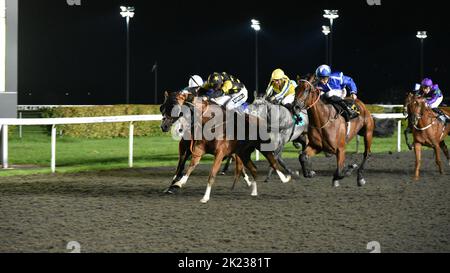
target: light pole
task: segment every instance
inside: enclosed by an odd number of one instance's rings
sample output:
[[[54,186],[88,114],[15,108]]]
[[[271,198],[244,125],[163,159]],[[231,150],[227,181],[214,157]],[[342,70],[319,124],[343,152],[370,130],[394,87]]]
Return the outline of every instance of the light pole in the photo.
[[[154,103],[157,104],[158,104],[158,91],[157,93],[158,87],[157,88],[158,84],[157,85],[158,78],[158,65],[157,61],[156,61],[152,69],[152,72],[155,73],[155,78],[154,82],[155,86],[154,91]]]
[[[428,37],[427,32],[428,31],[418,31],[416,37],[421,40],[420,51],[420,79],[423,79],[424,77],[424,40]]]
[[[126,6],[122,6],[120,7],[121,11],[120,13],[122,17],[126,18],[126,104],[130,104],[130,45],[129,28],[130,18],[134,18],[134,12],[135,8],[130,6],[124,7]]]
[[[325,36],[325,40],[326,44],[325,49],[325,63],[328,64],[329,64],[329,50],[328,35],[329,35],[331,31],[329,26],[322,26],[322,32]]]
[[[260,23],[258,20],[252,19],[251,22],[252,23],[251,26],[255,31],[255,90],[257,94],[259,91],[259,87],[258,83],[259,79],[258,74],[259,74],[258,65],[258,33],[261,29]]]
[[[324,10],[324,14],[323,17],[330,20],[330,24],[329,41],[329,58],[328,56],[329,61],[328,65],[331,66],[332,66],[332,60],[333,62],[332,55],[333,36],[333,23],[335,19],[339,18],[338,11],[339,10]]]

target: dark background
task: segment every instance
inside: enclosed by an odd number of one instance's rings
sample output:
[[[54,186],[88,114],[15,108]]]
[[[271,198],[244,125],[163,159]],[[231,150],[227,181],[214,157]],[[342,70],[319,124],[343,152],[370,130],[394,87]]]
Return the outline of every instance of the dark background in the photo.
[[[293,80],[297,74],[313,72],[317,66],[325,62],[325,37],[321,32],[321,26],[330,24],[323,16],[323,9],[339,9],[340,18],[334,24],[333,70],[342,71],[355,79],[359,89],[361,99],[368,103],[402,103],[405,91],[410,90],[419,79],[420,65],[420,41],[415,37],[418,30],[428,30],[429,37],[425,42],[425,75],[433,78],[445,93],[450,88],[449,69],[450,58],[449,49],[450,34],[443,1],[430,0],[418,2],[381,0],[381,6],[369,6],[366,0],[342,1],[208,1],[204,1],[81,0],[81,6],[68,6],[65,0],[19,0],[19,104],[112,104],[125,103],[126,67],[126,20],[120,16],[119,5],[134,5],[136,13],[130,24],[131,46],[131,103],[154,103],[154,74],[151,70],[156,60],[159,64],[158,75],[158,102],[160,104],[165,90],[179,90],[187,85],[189,75],[198,74],[205,78],[213,71],[226,71],[240,78],[252,92],[255,88],[254,58],[255,38],[254,31],[250,27],[250,19],[255,18],[261,21],[263,30],[259,33],[260,91],[264,92],[274,68],[282,68]]]

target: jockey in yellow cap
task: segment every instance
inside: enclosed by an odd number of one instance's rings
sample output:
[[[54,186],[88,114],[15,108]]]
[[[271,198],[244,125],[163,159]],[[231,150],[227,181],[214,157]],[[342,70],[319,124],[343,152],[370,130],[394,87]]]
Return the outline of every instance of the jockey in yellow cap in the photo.
[[[297,84],[295,81],[290,80],[288,76],[281,69],[277,69],[273,71],[269,85],[266,92],[265,99],[275,104],[280,104],[284,106],[290,110],[294,115],[297,124],[301,121],[301,117],[295,114],[295,112],[293,109],[293,105],[295,100],[295,96]]]

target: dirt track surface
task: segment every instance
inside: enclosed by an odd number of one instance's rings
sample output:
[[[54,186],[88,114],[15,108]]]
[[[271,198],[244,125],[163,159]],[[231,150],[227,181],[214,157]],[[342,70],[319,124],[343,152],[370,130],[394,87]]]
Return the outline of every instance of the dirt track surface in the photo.
[[[272,252],[276,253],[295,252],[351,252],[368,253],[367,244],[373,241],[381,243],[381,252],[450,252],[450,169],[446,166],[446,174],[441,176],[436,171],[432,151],[424,154],[423,179],[418,183],[412,181],[414,158],[412,153],[388,155],[374,155],[369,162],[366,174],[368,184],[362,188],[357,188],[355,176],[344,180],[340,188],[331,188],[331,178],[335,164],[333,158],[315,158],[313,165],[319,176],[312,180],[298,179],[292,183],[284,185],[276,179],[269,183],[262,183],[267,166],[265,162],[259,163],[259,197],[250,197],[250,190],[241,182],[234,192],[230,191],[232,178],[228,176],[219,177],[212,193],[212,199],[207,205],[199,204],[205,189],[209,166],[200,166],[186,186],[178,195],[170,196],[161,194],[173,175],[173,168],[157,168],[96,172],[68,175],[47,175],[7,178],[0,178],[0,252],[70,252],[66,248],[68,241],[80,242],[82,252],[239,252]],[[298,161],[292,160],[289,165],[299,168]],[[351,156],[350,164],[355,159],[360,157]]]

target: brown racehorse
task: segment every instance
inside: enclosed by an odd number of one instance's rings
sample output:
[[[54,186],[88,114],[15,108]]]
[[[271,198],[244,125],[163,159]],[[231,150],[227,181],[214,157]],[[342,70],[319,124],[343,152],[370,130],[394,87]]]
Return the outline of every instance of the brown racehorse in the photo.
[[[188,101],[192,102],[194,98],[193,94],[186,92],[165,92],[165,101],[161,106],[160,111],[163,116],[161,127],[162,131],[166,133],[170,131],[175,122],[179,122],[177,134],[182,133],[190,133],[185,131],[191,121],[185,120],[181,121],[180,116],[172,116],[172,111],[176,105],[180,105]],[[187,182],[187,180],[183,180],[183,173],[186,163],[191,156],[191,140],[184,138],[179,141],[179,158],[176,173],[170,186],[164,192],[168,194],[176,194]],[[249,188],[251,184],[248,176],[242,166],[236,166],[236,170],[242,170],[242,175]],[[235,177],[233,188],[234,188],[239,177]],[[235,159],[235,164],[242,164],[242,162]],[[205,146],[203,149],[207,150]],[[239,175],[236,171],[236,175]],[[206,146],[206,141],[204,144]]]
[[[213,140],[192,140],[190,148],[192,155],[192,159],[189,167],[185,175],[179,183],[185,183],[200,162],[201,158],[207,153],[214,155],[214,162],[210,172],[207,188],[204,196],[201,200],[202,203],[207,203],[210,199],[211,190],[222,162],[225,157],[235,155],[236,161],[235,184],[243,170],[244,164],[251,173],[255,180],[251,183],[252,189],[252,197],[257,195],[256,181],[257,171],[256,167],[251,160],[251,154],[256,149],[260,150],[269,162],[272,168],[276,171],[283,183],[287,183],[291,181],[291,176],[286,176],[282,173],[273,153],[269,151],[265,151],[260,148],[263,142],[259,136],[252,138],[246,135],[246,140],[242,141],[238,140],[235,134],[232,139],[227,139],[226,129],[225,128],[227,123],[226,114],[223,114],[223,122],[214,126],[214,131],[223,132],[223,138],[217,138]],[[201,112],[201,125],[204,126],[211,120],[215,113],[211,109],[214,105],[216,110],[218,106],[207,101],[197,99],[193,106]],[[264,122],[258,118],[245,115],[245,120],[246,134],[250,133],[248,128],[251,123],[256,123],[256,126],[265,126]],[[188,95],[184,94],[178,94],[177,99],[178,105],[184,105],[188,99]],[[234,121],[234,132],[237,132],[237,123]],[[222,107],[221,111],[224,113],[225,111]]]
[[[448,149],[444,141],[450,130],[450,124],[445,125],[445,124],[437,119],[437,114],[426,104],[426,100],[422,97],[413,96],[410,101],[407,107],[413,128],[414,147],[416,159],[416,162],[414,179],[418,181],[420,177],[421,157],[421,152],[422,146],[425,146],[433,148],[435,152],[436,163],[441,174],[443,174],[443,167],[440,154],[441,148],[449,161],[450,159]]]
[[[308,110],[310,125],[308,135],[309,143],[306,149],[300,157],[305,178],[310,178],[315,175],[311,170],[310,158],[318,153],[323,152],[335,155],[337,160],[337,169],[334,175],[333,182],[333,187],[339,187],[339,181],[346,176],[348,171],[345,167],[346,153],[346,146],[357,134],[364,137],[365,145],[364,159],[358,169],[358,176],[357,180],[358,186],[363,186],[366,182],[363,176],[364,167],[371,153],[371,149],[374,126],[374,121],[371,114],[360,100],[355,101],[360,111],[360,115],[347,124],[345,120],[332,105],[324,103],[321,99],[321,92],[314,84],[314,75],[307,80],[300,79],[298,83],[296,98],[296,106],[297,110],[304,109]]]

